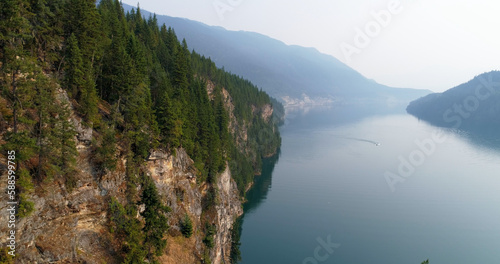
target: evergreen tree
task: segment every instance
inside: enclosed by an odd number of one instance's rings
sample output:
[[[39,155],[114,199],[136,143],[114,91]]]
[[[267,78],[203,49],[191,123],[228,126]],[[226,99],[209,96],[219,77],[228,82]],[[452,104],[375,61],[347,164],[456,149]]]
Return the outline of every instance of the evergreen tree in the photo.
[[[91,122],[86,124],[90,126],[92,123],[99,124],[100,120],[98,113],[98,107],[99,99],[97,93],[95,82],[92,75],[92,71],[88,68],[85,73],[85,77],[82,89],[80,95],[79,99],[80,107],[79,111],[82,114],[86,121]]]
[[[91,69],[85,69],[83,62],[82,55],[79,48],[78,41],[74,34],[71,34],[67,41],[66,67],[65,72],[65,82],[66,88],[70,95],[78,101],[80,106],[78,110],[84,117],[86,121],[93,122],[98,122],[98,100],[97,91],[96,91]]]
[[[112,226],[111,232],[116,233],[118,238],[123,241],[122,248],[124,255],[122,263],[134,264],[139,263],[143,263],[146,256],[142,243],[144,236],[141,231],[140,222],[135,218],[128,216],[125,209],[116,199],[112,197],[109,206],[109,215]]]
[[[145,220],[145,224],[143,228],[143,231],[146,237],[144,243],[148,253],[148,257],[154,259],[153,254],[159,256],[161,255],[166,246],[166,240],[163,238],[169,227],[167,221],[165,214],[169,212],[170,208],[162,204],[154,183],[150,180],[146,185],[141,196],[141,201],[145,206],[145,210],[141,214]]]
[[[63,1],[59,0],[54,0],[50,1],[46,0],[31,0],[28,6],[27,6],[32,16],[28,17],[31,25],[33,38],[31,45],[33,50],[35,50],[42,64],[43,69],[55,71],[56,63],[61,60],[59,55],[61,47],[60,42],[60,36],[63,35],[63,21],[59,18],[64,14],[63,5]]]
[[[214,237],[216,233],[216,229],[215,225],[210,224],[206,223],[205,228],[205,236],[203,240],[203,241],[207,248],[211,249],[212,248],[215,246]]]
[[[100,46],[102,37],[101,24],[101,20],[95,5],[95,0],[69,0],[66,2],[65,11],[66,16],[65,23],[65,31],[67,36],[73,34],[75,35],[81,51],[82,52],[83,64],[85,68],[93,69],[95,62],[100,60],[101,53]]]
[[[191,237],[193,233],[193,229],[192,222],[190,218],[186,213],[184,217],[184,218],[181,222],[181,233],[187,238]]]
[[[23,109],[21,102],[29,102],[33,95],[30,89],[31,85],[32,72],[35,62],[35,58],[33,58],[24,45],[31,41],[30,29],[29,22],[26,18],[28,12],[25,7],[26,3],[20,0],[7,0],[0,2],[0,61],[2,62],[0,67],[2,78],[0,78],[1,82],[2,90],[10,104],[13,115],[13,129],[14,133],[18,133],[18,122]]]
[[[117,162],[117,145],[126,161],[126,205],[122,205],[115,200],[110,201],[110,221],[117,240],[121,245],[122,263],[155,262],[155,255],[161,255],[166,244],[165,235],[168,228],[166,214],[170,209],[163,205],[155,186],[145,174],[143,164],[153,148],[166,148],[175,154],[176,149],[183,148],[193,160],[199,174],[197,180],[201,184],[207,184],[208,191],[203,200],[203,210],[212,210],[217,197],[216,178],[230,160],[232,174],[242,194],[259,168],[261,158],[273,152],[280,142],[279,135],[274,124],[262,119],[259,112],[262,106],[270,103],[270,98],[248,81],[217,68],[211,60],[189,51],[186,41],[179,42],[173,29],[165,26],[158,27],[156,15],[144,20],[140,8],[125,14],[118,0],[101,0],[96,8],[95,0],[2,0],[0,4],[0,83],[2,91],[0,98],[0,128],[10,122],[12,129],[3,134],[6,144],[0,146],[0,150],[15,149],[18,167],[19,217],[29,215],[34,209],[28,195],[40,182],[50,178],[63,179],[68,190],[76,185],[75,161],[78,154],[75,145],[75,129],[72,123],[73,111],[84,120],[83,125],[94,128],[92,143],[93,161],[100,177],[109,170],[114,170]],[[214,246],[215,226],[209,225],[206,229],[205,243],[208,249]],[[183,234],[189,237],[193,232],[191,219],[186,215],[182,222]],[[142,215],[145,225],[137,218],[138,202],[146,205]],[[216,86],[208,95],[206,85],[210,82]],[[247,131],[247,139],[240,139],[239,130]],[[63,87],[70,97],[69,102],[58,87]],[[203,256],[208,259],[208,250]]]
[[[241,261],[241,253],[239,248],[241,244],[240,241],[241,227],[242,219],[238,218],[233,224],[231,231],[231,244],[230,259],[231,263],[235,264]]]
[[[186,55],[183,49],[177,44],[174,49],[175,64],[174,65],[173,85],[176,89],[174,94],[176,98],[182,100],[186,100],[187,94],[187,90],[189,85],[188,78],[188,67]]]
[[[59,169],[61,174],[65,178],[66,186],[70,189],[76,187],[75,169],[76,163],[76,158],[78,154],[75,141],[76,132],[73,124],[70,119],[70,106],[66,102],[61,102],[57,109],[57,120],[55,120],[54,134],[54,138],[59,140],[59,142],[56,141],[57,147]]]
[[[53,105],[54,92],[50,82],[44,75],[37,75],[37,84],[34,86],[37,93],[36,100],[36,104],[35,108],[38,114],[37,123],[35,128],[36,130],[38,150],[37,156],[38,160],[38,165],[36,171],[36,179],[40,181],[44,180],[47,176],[51,177],[56,175],[58,172],[58,166],[52,162],[55,152],[55,146],[54,142],[56,139],[53,134],[52,128],[53,120],[51,115],[54,110]]]
[[[98,170],[98,175],[102,175],[107,171],[105,170],[111,171],[116,168],[116,158],[115,154],[116,150],[116,139],[115,134],[116,132],[113,124],[104,124],[100,126],[100,131],[101,137],[97,140],[99,141],[94,143],[93,154],[93,161],[96,166]]]
[[[65,76],[65,80],[66,88],[70,96],[75,98],[79,98],[79,94],[84,86],[84,67],[82,57],[76,36],[73,34],[67,39],[67,54]]]

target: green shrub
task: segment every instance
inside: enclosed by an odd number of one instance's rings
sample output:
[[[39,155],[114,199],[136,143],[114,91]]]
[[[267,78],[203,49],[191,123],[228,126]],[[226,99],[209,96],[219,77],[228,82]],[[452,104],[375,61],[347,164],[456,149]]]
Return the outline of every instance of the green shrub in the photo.
[[[19,206],[17,214],[17,216],[21,218],[29,216],[34,210],[34,203],[26,198],[24,194],[21,194],[19,197]]]
[[[212,225],[206,224],[206,234],[204,239],[203,240],[203,241],[207,248],[211,249],[212,248],[215,246],[214,238],[215,232],[216,234],[216,229],[215,225]]]

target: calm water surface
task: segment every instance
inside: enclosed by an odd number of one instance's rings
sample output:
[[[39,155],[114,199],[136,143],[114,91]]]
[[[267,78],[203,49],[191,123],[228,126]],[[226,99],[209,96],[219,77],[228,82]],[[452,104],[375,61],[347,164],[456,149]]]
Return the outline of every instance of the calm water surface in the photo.
[[[280,158],[266,162],[263,175],[258,178],[254,189],[249,192],[243,220],[241,238],[242,264],[338,263],[343,264],[390,264],[419,263],[429,257],[430,263],[463,264],[477,263],[486,264],[500,264],[500,142],[493,136],[470,135],[464,132],[436,128],[404,113],[393,114],[369,109],[354,110],[345,108],[319,109],[290,115],[286,125],[281,129],[283,140]],[[402,159],[408,160],[412,156],[421,163],[405,181],[395,185],[395,192],[391,191],[384,176],[389,171],[397,174]],[[437,130],[447,137],[445,142],[436,144],[435,150],[420,157],[414,152],[420,150],[414,141],[430,139]],[[340,245],[331,253],[317,248],[329,240]]]

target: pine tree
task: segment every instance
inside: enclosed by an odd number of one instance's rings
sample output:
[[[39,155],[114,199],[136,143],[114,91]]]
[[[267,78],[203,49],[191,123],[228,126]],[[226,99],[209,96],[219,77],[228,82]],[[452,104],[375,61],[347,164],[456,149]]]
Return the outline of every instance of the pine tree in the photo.
[[[128,216],[124,207],[116,199],[112,197],[109,206],[109,214],[112,225],[111,232],[117,234],[116,236],[122,240],[122,250],[125,254],[122,263],[132,264],[139,263],[143,263],[146,256],[142,243],[144,236],[141,231],[140,222],[136,218]]]
[[[93,78],[91,70],[87,69],[85,73],[85,77],[81,91],[79,99],[80,108],[79,110],[85,119],[85,120],[89,122],[87,125],[91,126],[91,124],[100,124],[100,117],[98,114],[98,106],[99,100],[94,79]]]
[[[84,87],[85,80],[84,67],[81,53],[78,44],[78,40],[73,32],[68,39],[66,45],[67,49],[66,62],[65,77],[65,81],[66,89],[71,97],[75,98],[79,98],[83,85]]]
[[[152,254],[159,256],[162,255],[162,252],[166,246],[166,240],[163,238],[169,227],[167,221],[165,214],[169,212],[170,208],[162,204],[156,188],[153,182],[149,181],[146,185],[141,196],[141,201],[145,206],[145,210],[141,214],[145,220],[145,224],[143,228],[143,231],[146,237],[144,243],[150,258],[154,258]]]
[[[192,222],[188,214],[185,214],[185,216],[181,223],[181,233],[187,238],[191,237],[193,233],[193,227]]]
[[[105,174],[106,170],[113,171],[116,167],[116,158],[115,154],[116,150],[116,139],[115,134],[116,132],[113,124],[105,123],[100,126],[100,131],[101,136],[98,142],[94,143],[93,156],[93,161],[97,168],[99,176]]]
[[[176,45],[179,46],[175,48],[174,56],[175,58],[174,71],[173,82],[173,86],[176,88],[175,93],[175,97],[181,100],[186,100],[187,94],[187,90],[189,85],[188,78],[188,70],[187,59],[184,51],[181,46]]]
[[[57,108],[57,120],[55,120],[54,135],[59,141],[57,143],[57,147],[59,171],[64,178],[67,186],[70,190],[76,186],[75,168],[76,164],[76,158],[78,154],[75,141],[76,131],[73,124],[70,120],[70,108],[67,102],[61,102]]]
[[[43,69],[50,70],[55,70],[56,62],[60,60],[60,36],[63,35],[63,22],[60,18],[63,14],[63,1],[59,0],[54,0],[50,1],[46,0],[31,0],[28,8],[33,15],[28,18],[30,21],[33,32],[32,31],[33,36],[32,49],[35,50],[42,64]]]
[[[38,153],[38,165],[36,171],[36,180],[41,181],[48,177],[53,177],[60,173],[57,158],[60,157],[57,153],[58,145],[59,147],[57,135],[55,131],[56,118],[53,116],[56,110],[54,102],[55,94],[54,85],[49,78],[42,73],[36,74],[35,90],[37,94],[35,102],[35,108],[38,114],[37,119],[37,123],[35,129],[37,137]]]
[[[101,26],[101,20],[95,5],[95,0],[67,0],[65,8],[66,20],[65,27],[65,31],[68,37],[72,34],[76,36],[82,55],[84,68],[88,68],[93,69],[95,62],[100,60],[101,54],[100,46],[102,37]]]
[[[30,101],[33,94],[30,89],[31,77],[31,73],[35,64],[35,60],[28,51],[25,44],[31,42],[32,37],[30,34],[31,29],[29,23],[26,17],[29,13],[25,8],[26,2],[19,0],[6,0],[0,2],[0,62],[1,84],[3,92],[10,103],[13,114],[13,129],[14,133],[18,133],[18,122],[23,109],[29,106],[22,104]]]

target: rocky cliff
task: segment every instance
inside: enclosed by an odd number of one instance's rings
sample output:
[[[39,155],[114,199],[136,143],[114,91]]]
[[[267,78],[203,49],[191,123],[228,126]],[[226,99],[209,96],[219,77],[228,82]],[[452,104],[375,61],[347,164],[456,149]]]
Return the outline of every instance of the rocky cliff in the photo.
[[[77,132],[76,138],[78,154],[76,173],[77,183],[74,189],[68,191],[62,179],[57,178],[49,179],[39,184],[28,197],[34,204],[35,210],[30,216],[18,218],[17,227],[16,263],[117,263],[119,247],[110,231],[108,207],[110,197],[114,197],[119,201],[125,204],[127,158],[117,149],[117,160],[116,169],[99,176],[91,161],[91,148],[92,130],[82,125],[78,116],[73,113],[71,117]],[[228,167],[217,178],[216,184],[218,192],[214,211],[209,220],[215,225],[214,246],[209,250],[202,241],[205,236],[202,217],[204,196],[207,196],[207,183],[197,184],[197,173],[192,160],[183,149],[178,149],[175,155],[163,150],[152,151],[142,169],[152,178],[164,203],[172,209],[168,216],[170,228],[168,234],[166,251],[159,259],[160,263],[202,263],[203,252],[208,251],[212,263],[229,263],[229,256],[231,245],[231,230],[234,220],[243,212],[237,188]],[[180,233],[180,224],[186,213],[193,222],[193,236],[186,238]],[[1,174],[0,189],[6,190],[7,186],[6,156],[0,156],[0,170]],[[8,214],[0,214],[0,223],[8,223]],[[5,234],[9,231],[6,224],[1,224],[0,233]],[[7,193],[3,191],[0,195],[0,201],[8,201]],[[59,93],[59,100],[68,100],[62,89]],[[1,212],[6,212],[7,204],[3,202],[0,206]],[[4,246],[8,237],[1,235],[0,241]]]
[[[82,1],[80,8],[74,9],[74,2],[61,0],[39,1],[35,6],[24,0],[2,6],[2,21],[23,21],[19,23],[0,23],[0,32],[7,34],[0,41],[0,186],[5,191],[0,194],[0,209],[16,216],[16,263],[228,263],[239,255],[230,239],[238,235],[231,230],[234,220],[242,211],[240,202],[245,190],[261,167],[263,157],[276,152],[281,140],[272,116],[274,101],[264,92],[247,80],[216,67],[214,62],[190,49],[186,41],[179,41],[173,28],[158,24],[154,18],[142,17],[140,9],[126,13],[118,0]],[[7,153],[15,153],[17,184],[10,183],[16,194],[6,197],[8,168]],[[10,214],[0,214],[0,243],[6,243]],[[17,201],[17,208],[8,212],[6,201]],[[0,264],[8,256],[4,246],[0,246]],[[212,82],[212,92],[205,86]]]

